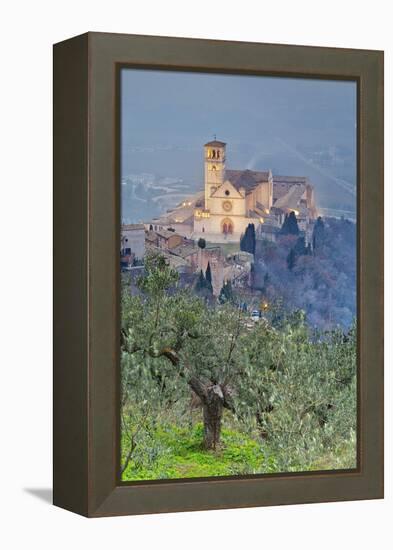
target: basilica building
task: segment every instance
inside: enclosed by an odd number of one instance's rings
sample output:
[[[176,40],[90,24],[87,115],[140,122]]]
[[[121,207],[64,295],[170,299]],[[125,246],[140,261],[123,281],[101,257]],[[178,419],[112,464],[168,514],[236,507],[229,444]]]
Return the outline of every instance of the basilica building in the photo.
[[[314,200],[314,190],[307,177],[273,175],[272,170],[264,171],[240,170],[226,169],[226,143],[216,140],[204,144],[204,191],[180,204],[157,221],[160,225],[171,226],[179,232],[195,239],[201,237],[211,242],[238,242],[249,223],[253,223],[259,234],[274,234],[282,224],[286,214],[294,210],[300,228],[305,230],[309,224],[317,216]]]

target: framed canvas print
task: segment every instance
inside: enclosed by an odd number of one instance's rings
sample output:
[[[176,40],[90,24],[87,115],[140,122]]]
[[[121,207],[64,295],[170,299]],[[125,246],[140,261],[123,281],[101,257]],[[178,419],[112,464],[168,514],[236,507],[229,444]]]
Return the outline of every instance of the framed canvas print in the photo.
[[[383,495],[383,52],[96,33],[87,33],[54,46],[54,504],[90,517],[375,498]]]

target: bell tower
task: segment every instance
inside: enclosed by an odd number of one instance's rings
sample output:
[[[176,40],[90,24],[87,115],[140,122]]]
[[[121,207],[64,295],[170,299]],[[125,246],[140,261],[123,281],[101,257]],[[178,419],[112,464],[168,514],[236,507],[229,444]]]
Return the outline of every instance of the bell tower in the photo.
[[[224,183],[225,175],[225,165],[226,143],[215,140],[209,142],[204,145],[204,161],[205,183],[204,181],[205,189],[205,209],[209,209],[209,199],[216,189]]]

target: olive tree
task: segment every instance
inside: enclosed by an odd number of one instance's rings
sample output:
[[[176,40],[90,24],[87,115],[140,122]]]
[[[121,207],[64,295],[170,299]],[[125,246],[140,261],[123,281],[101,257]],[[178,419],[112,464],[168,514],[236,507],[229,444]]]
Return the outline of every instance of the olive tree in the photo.
[[[146,259],[145,274],[140,278],[138,285],[141,292],[140,296],[131,296],[127,289],[123,290],[122,307],[122,363],[123,397],[132,386],[135,364],[145,363],[140,369],[160,389],[160,400],[174,401],[177,392],[184,392],[185,386],[198,396],[203,411],[204,433],[203,445],[207,449],[215,449],[219,447],[223,409],[233,410],[234,379],[239,376],[236,358],[239,352],[239,342],[245,331],[245,326],[242,311],[229,306],[217,309],[207,307],[202,300],[186,291],[177,288],[178,278],[177,273],[167,265],[161,256],[151,256]],[[154,391],[146,400],[157,399]],[[177,382],[175,393],[173,383],[175,378]]]

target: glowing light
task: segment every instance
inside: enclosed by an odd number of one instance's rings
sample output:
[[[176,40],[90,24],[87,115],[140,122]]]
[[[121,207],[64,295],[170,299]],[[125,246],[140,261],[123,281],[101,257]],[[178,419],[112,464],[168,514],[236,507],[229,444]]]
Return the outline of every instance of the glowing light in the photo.
[[[265,209],[265,213],[269,214],[270,212],[270,210],[269,209]]]
[[[297,210],[293,210],[294,213],[297,217],[299,215],[299,211]]]
[[[261,219],[259,220],[262,225],[264,223],[264,219],[263,218],[259,218]]]

